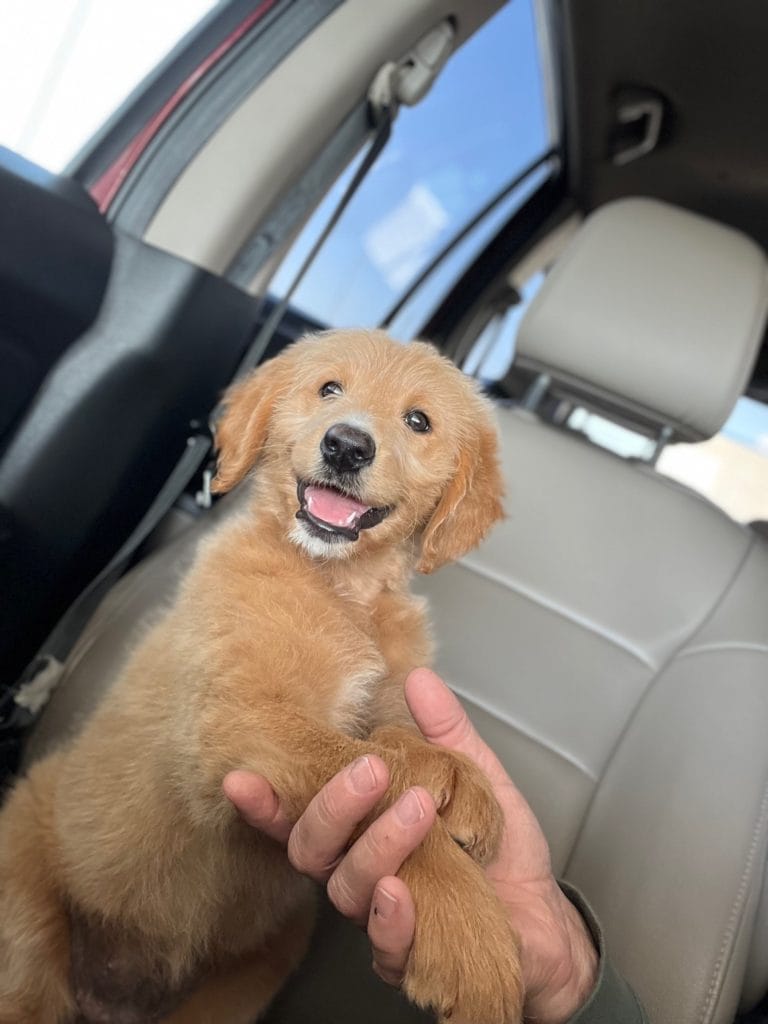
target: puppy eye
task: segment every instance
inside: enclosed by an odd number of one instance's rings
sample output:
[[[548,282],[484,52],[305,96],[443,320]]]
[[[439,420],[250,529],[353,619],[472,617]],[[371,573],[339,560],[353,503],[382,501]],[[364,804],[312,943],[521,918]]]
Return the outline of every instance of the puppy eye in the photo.
[[[429,431],[431,427],[430,421],[425,413],[417,409],[407,412],[404,418],[407,425],[415,432],[423,433]]]
[[[329,381],[322,386],[319,390],[319,395],[324,398],[333,395],[339,395],[343,394],[343,389],[340,383],[336,381]]]

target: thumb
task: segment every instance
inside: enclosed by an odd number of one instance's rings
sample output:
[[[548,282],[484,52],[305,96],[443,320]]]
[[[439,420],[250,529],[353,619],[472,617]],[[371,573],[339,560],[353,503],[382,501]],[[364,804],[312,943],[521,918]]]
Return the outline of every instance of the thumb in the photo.
[[[494,786],[509,785],[509,777],[496,756],[478,734],[458,698],[434,672],[425,668],[417,668],[409,674],[405,683],[405,698],[412,715],[425,738],[430,742],[466,755],[484,771]]]
[[[537,820],[527,802],[510,778],[498,758],[477,733],[460,701],[436,674],[427,669],[419,668],[411,672],[405,682],[406,702],[421,732],[428,741],[468,756],[489,778],[505,818],[505,834],[496,864],[489,869],[489,877],[506,885],[522,880],[548,878],[551,868],[548,846]]]

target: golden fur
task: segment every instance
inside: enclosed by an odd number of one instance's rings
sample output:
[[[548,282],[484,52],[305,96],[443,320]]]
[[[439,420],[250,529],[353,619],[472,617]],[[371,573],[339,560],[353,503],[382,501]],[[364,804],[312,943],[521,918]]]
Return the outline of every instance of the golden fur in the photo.
[[[453,1023],[504,1024],[519,1020],[522,996],[515,938],[479,866],[494,855],[502,825],[499,809],[483,776],[466,760],[422,741],[402,699],[404,676],[431,656],[422,603],[407,592],[412,569],[429,572],[473,547],[501,514],[496,438],[488,406],[468,379],[426,344],[398,345],[379,332],[336,332],[300,341],[230,390],[218,432],[219,464],[215,490],[227,491],[260,465],[249,505],[204,540],[171,608],[142,640],[113,688],[76,739],[35,765],[12,792],[0,816],[0,1024],[66,1024],[78,1020],[149,1024],[251,1024],[303,955],[312,923],[312,886],[291,868],[283,849],[241,821],[220,790],[225,773],[244,766],[268,777],[291,815],[298,816],[330,776],[362,753],[375,751],[390,765],[393,784],[377,812],[415,782],[430,789],[442,813],[427,838],[400,870],[416,901],[418,926],[403,985],[408,997]],[[357,474],[366,503],[391,509],[384,520],[348,542],[325,544],[297,520],[297,479],[318,479],[320,440],[331,425],[346,420],[365,427],[376,440],[376,458]],[[433,429],[416,434],[403,419],[414,408],[427,412]],[[344,394],[319,395],[328,380],[341,382]]]

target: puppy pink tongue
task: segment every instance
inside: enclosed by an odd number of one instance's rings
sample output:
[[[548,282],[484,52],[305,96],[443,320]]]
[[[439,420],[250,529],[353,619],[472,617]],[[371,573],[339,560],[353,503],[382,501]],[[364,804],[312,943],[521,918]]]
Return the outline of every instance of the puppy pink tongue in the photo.
[[[308,511],[317,519],[335,526],[344,527],[352,527],[360,517],[370,510],[370,506],[364,504],[331,489],[317,486],[307,486],[304,497]]]

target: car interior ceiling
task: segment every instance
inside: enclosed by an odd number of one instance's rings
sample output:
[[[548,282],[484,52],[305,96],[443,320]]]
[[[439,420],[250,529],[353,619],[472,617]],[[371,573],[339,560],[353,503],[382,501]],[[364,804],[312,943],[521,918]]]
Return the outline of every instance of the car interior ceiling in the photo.
[[[372,5],[366,0],[347,0],[332,11],[231,114],[212,131],[157,206],[143,236],[150,243],[215,272],[226,273],[254,231],[327,144],[330,137],[367,94],[378,70],[390,61],[407,63],[409,51],[444,19],[454,22],[458,46],[500,8],[504,0],[391,0],[385,5]],[[326,57],[341,45],[346,59],[329,61]],[[198,204],[193,222],[188,213],[203,193],[207,203]]]

